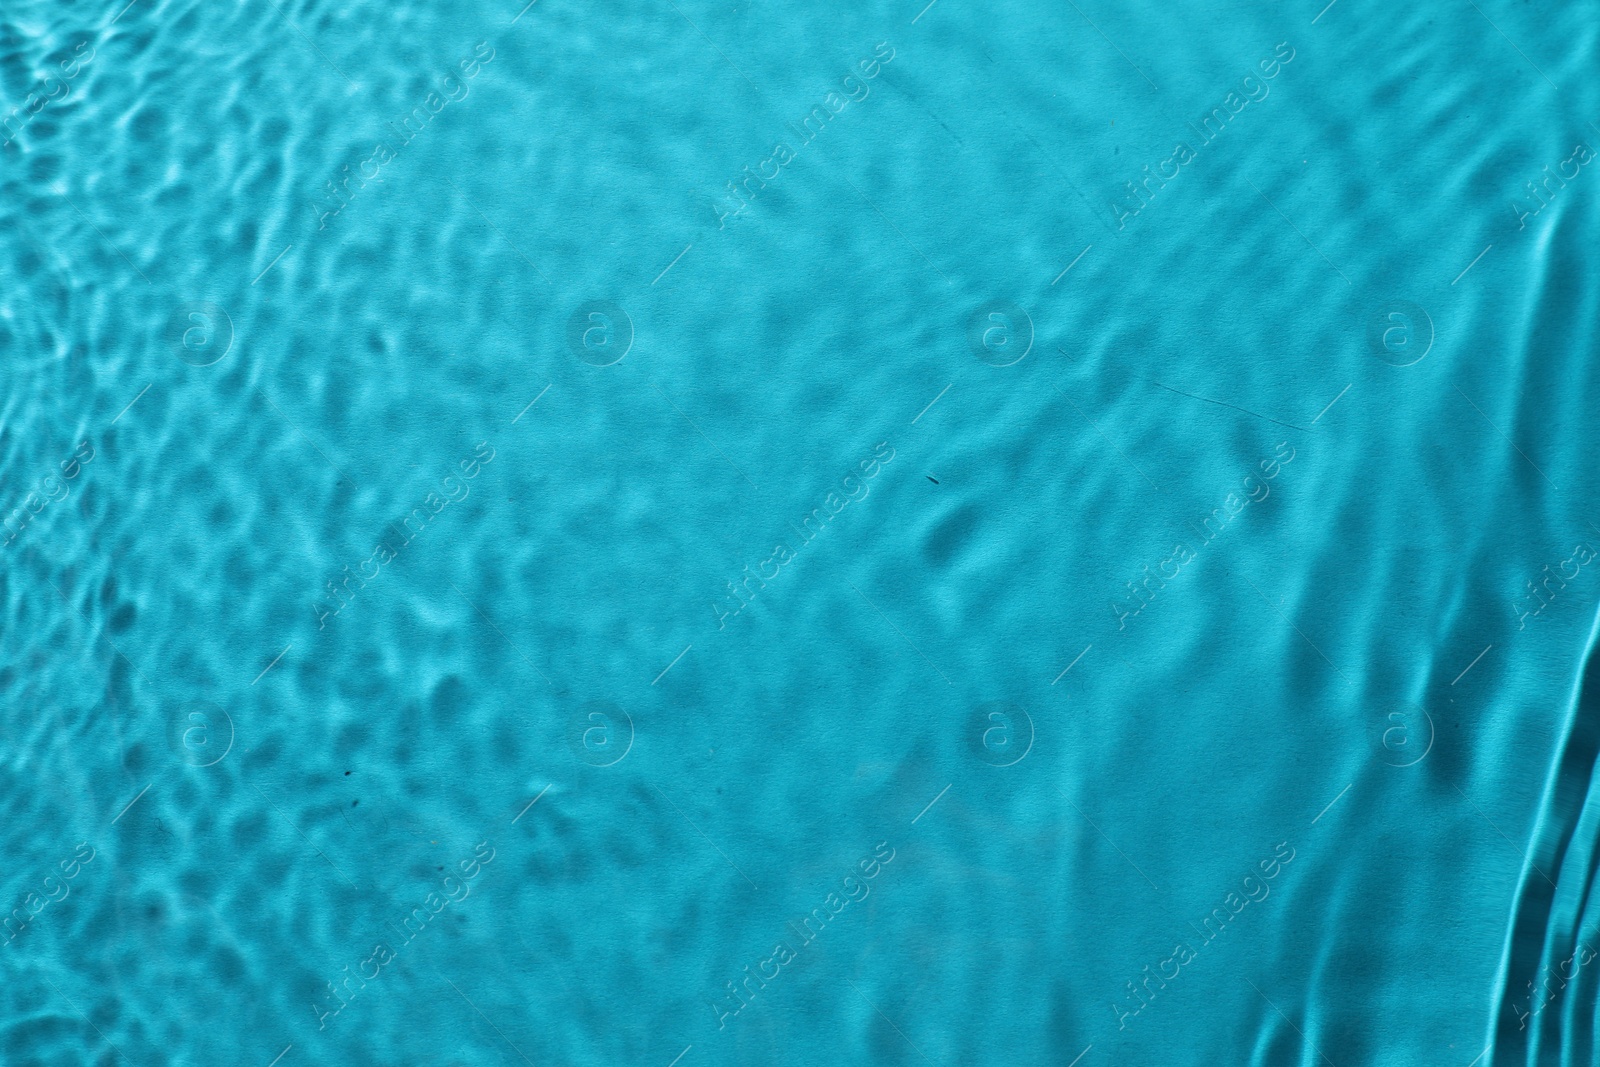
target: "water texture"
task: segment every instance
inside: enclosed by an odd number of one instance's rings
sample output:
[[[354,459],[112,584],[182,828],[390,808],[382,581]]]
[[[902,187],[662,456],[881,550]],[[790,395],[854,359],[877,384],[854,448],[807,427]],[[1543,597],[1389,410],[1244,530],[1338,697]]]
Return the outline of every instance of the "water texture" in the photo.
[[[1579,1065],[1597,1062],[1600,507],[1596,507],[1600,3],[1493,0],[1186,5],[922,0],[817,5],[454,0],[11,0],[0,8],[0,883],[0,1061],[8,1065],[1016,1065]]]

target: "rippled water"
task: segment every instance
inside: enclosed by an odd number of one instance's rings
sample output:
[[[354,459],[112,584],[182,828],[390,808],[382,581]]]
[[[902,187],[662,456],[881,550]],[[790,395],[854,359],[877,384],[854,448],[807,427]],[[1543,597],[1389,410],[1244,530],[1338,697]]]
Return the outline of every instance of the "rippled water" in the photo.
[[[0,11],[0,444],[5,927],[0,1057],[7,1064],[1201,1064],[1595,1063],[1600,921],[1588,906],[1600,832],[1596,454],[1597,4],[1301,2],[1186,9],[1140,4],[639,5],[15,0]]]

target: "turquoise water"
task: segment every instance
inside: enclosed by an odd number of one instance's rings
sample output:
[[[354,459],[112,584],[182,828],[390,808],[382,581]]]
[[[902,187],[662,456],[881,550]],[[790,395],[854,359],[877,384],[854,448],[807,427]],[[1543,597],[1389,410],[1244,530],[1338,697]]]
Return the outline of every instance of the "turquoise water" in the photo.
[[[1590,906],[1600,802],[1589,797],[1600,740],[1597,303],[1600,4],[1340,0],[1248,5],[877,3],[812,7],[667,3],[14,0],[0,11],[0,249],[3,866],[0,1061],[13,1065],[618,1064],[1494,1065],[1595,1063],[1600,920]]]

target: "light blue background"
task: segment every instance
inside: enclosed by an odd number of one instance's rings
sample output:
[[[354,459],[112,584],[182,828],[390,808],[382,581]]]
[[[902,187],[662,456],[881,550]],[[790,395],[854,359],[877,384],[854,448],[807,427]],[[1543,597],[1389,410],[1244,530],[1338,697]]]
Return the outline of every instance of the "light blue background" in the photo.
[[[1586,908],[1593,703],[1579,697],[1600,580],[1585,566],[1518,627],[1526,596],[1596,531],[1596,174],[1586,165],[1521,226],[1513,202],[1599,134],[1595,3],[970,4],[823,5],[203,2],[19,2],[0,13],[0,96],[16,137],[0,154],[0,506],[11,519],[0,567],[4,907],[27,926],[0,947],[0,1059],[20,1064],[800,1064],[1430,1064],[1589,1062],[1599,969],[1584,970],[1520,1031],[1526,984],[1598,939]],[[734,1017],[713,1007],[883,842],[895,857]],[[433,519],[319,628],[319,599],[417,507]],[[1282,44],[1294,56],[1207,146],[1191,129]],[[1295,856],[1210,944],[1196,929],[1283,842]],[[484,841],[495,857],[410,941],[394,931]],[[1184,141],[1197,155],[1119,229],[1113,201]],[[722,229],[716,203],[784,143],[794,158]],[[1126,1025],[1130,988],[1184,941],[1203,947]],[[1184,544],[1194,554],[1120,630],[1114,604]],[[317,1006],[382,943],[397,956],[328,1019]],[[728,583],[762,571],[780,543],[794,556],[719,628]],[[327,183],[361,172],[382,141],[394,154],[327,219]],[[1202,524],[1251,476],[1268,491],[1205,540]],[[456,95],[406,144],[391,128],[433,93]],[[998,307],[1023,360],[973,345]],[[619,363],[581,343],[592,321],[632,340]],[[793,131],[812,108],[861,90],[806,144]],[[856,91],[843,81],[881,45],[894,56]],[[495,457],[468,480],[457,466],[484,441]],[[854,494],[809,542],[799,526]],[[493,58],[452,83],[481,41]],[[61,882],[80,841],[95,857]]]

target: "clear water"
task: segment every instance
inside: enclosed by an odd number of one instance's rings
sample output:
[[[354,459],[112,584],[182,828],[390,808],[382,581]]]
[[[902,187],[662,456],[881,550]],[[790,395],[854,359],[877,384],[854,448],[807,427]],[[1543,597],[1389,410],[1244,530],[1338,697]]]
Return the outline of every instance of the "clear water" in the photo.
[[[1599,5],[1488,1],[1403,5],[1347,0],[1179,8],[1151,3],[766,5],[134,0],[12,0],[0,10],[0,374],[4,984],[0,1060],[15,1065],[939,1064],[1594,1064],[1600,922],[1589,906],[1600,806],[1588,799],[1597,748],[1596,282]]]

